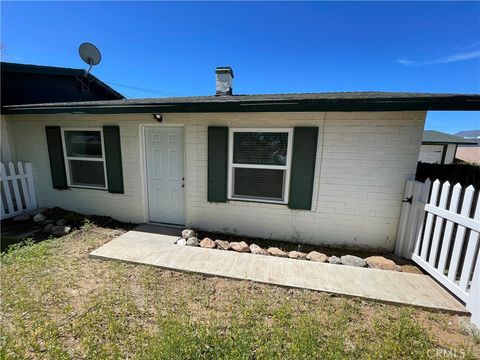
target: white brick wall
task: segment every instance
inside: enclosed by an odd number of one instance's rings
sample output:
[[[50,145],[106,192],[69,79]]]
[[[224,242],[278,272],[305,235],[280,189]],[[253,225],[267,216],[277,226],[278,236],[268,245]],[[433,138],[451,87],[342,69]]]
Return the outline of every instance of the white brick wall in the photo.
[[[367,247],[391,250],[394,242],[405,181],[410,176],[414,175],[423,131],[425,112],[385,112],[331,113],[312,112],[308,113],[229,113],[207,114],[164,114],[164,123],[168,125],[184,125],[186,140],[186,173],[187,223],[194,228],[318,244]],[[32,162],[40,206],[58,206],[89,214],[109,215],[120,220],[139,223],[146,220],[139,134],[141,124],[154,124],[150,114],[104,115],[11,115],[11,128],[18,160]],[[285,205],[233,201],[226,204],[207,203],[207,128],[210,124],[234,127],[274,127],[319,126],[319,137],[312,211],[291,210]],[[125,190],[125,194],[110,194],[104,191],[80,189],[61,191],[52,189],[44,127],[50,125],[85,127],[101,126],[109,124],[120,124]]]
[[[11,161],[15,161],[15,154],[11,144],[11,138],[9,122],[8,123],[5,115],[0,115],[0,131],[1,139],[0,137],[1,153],[1,161],[6,164]]]
[[[120,220],[140,223],[144,221],[143,191],[141,177],[139,134],[139,121],[129,121],[123,116],[107,116],[71,114],[62,114],[60,115],[21,115],[9,116],[10,125],[18,160],[32,163],[36,190],[39,206],[57,206],[87,214],[108,215]],[[45,126],[52,125],[75,127],[96,127],[119,124],[121,128],[121,138],[124,184],[125,194],[111,194],[105,191],[99,190],[72,188],[68,190],[56,190],[52,187],[45,131]]]

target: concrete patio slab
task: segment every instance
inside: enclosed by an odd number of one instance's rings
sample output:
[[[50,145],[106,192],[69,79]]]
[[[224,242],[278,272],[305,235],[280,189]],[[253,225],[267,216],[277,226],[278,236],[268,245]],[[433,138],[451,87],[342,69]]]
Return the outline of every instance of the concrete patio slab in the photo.
[[[91,253],[91,257],[126,261],[135,263],[152,265],[171,270],[184,271],[237,279],[248,280],[288,287],[309,289],[350,296],[356,296],[391,303],[446,310],[463,313],[467,312],[463,305],[427,275],[361,268],[276,257],[184,246],[174,244],[182,230],[152,225],[141,225],[136,228],[109,242]]]

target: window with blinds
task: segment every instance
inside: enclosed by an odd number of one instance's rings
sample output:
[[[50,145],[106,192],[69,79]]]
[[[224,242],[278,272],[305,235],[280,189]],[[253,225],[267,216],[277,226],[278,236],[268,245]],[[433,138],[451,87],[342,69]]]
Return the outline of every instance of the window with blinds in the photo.
[[[255,200],[266,202],[287,203],[290,169],[290,160],[292,136],[292,129],[230,129],[230,167],[229,176],[230,180],[229,197],[235,199]]]

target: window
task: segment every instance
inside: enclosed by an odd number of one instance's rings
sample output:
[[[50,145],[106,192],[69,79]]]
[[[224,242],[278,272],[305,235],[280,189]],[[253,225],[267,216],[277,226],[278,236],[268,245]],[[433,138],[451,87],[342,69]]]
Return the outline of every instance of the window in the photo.
[[[102,129],[74,129],[62,128],[62,138],[65,161],[67,173],[67,179],[69,186],[85,187],[90,188],[106,189],[106,178],[105,155]]]
[[[287,203],[290,172],[292,129],[230,129],[229,178],[229,198],[279,203]]]

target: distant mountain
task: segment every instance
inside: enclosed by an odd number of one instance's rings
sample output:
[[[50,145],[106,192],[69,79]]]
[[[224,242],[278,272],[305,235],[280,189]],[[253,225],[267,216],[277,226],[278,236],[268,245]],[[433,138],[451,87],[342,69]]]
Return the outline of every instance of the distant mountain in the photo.
[[[462,131],[455,134],[454,135],[469,139],[480,139],[480,130],[470,130],[468,131]]]

